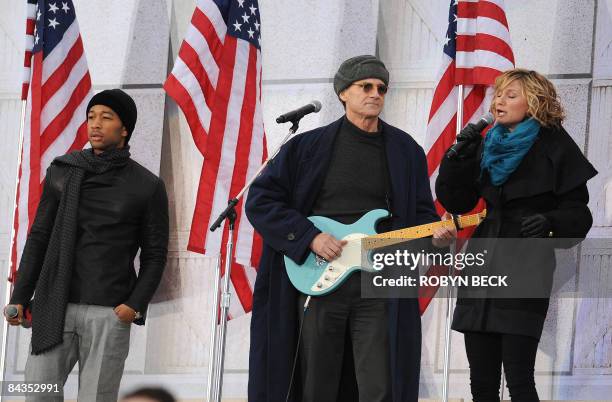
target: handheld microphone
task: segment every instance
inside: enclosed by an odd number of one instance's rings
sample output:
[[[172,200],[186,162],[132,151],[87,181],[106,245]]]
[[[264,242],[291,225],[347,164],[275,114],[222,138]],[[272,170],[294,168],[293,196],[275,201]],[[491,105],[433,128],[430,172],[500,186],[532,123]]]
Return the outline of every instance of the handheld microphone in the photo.
[[[5,315],[9,318],[14,318],[18,317],[19,313],[19,311],[16,305],[7,305],[5,308]],[[23,313],[23,317],[20,323],[22,327],[27,328],[31,327],[31,318],[26,310],[24,309]]]
[[[456,136],[459,140],[462,136],[465,140],[458,142],[450,147],[446,154],[446,156],[450,159],[457,157],[460,151],[467,145],[472,142],[469,134],[473,132],[481,133],[487,126],[493,123],[494,119],[493,114],[489,112],[482,116],[477,123],[467,126],[461,130],[461,132]]]
[[[16,318],[18,315],[19,314],[17,306],[13,305],[7,305],[5,309],[5,313],[8,318]]]
[[[283,114],[276,119],[276,123],[294,122],[298,121],[304,116],[311,113],[316,113],[320,111],[322,106],[320,102],[315,99],[308,104],[299,108],[284,114]]]

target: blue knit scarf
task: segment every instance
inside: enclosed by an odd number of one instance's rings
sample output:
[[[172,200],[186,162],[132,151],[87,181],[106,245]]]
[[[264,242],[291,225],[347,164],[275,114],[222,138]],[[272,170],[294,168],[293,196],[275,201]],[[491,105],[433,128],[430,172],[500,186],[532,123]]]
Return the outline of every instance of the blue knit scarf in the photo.
[[[517,125],[511,133],[504,125],[496,124],[488,133],[485,139],[483,155],[481,162],[481,173],[486,169],[489,173],[493,185],[498,186],[504,183],[512,172],[514,172],[535,141],[541,127],[537,120],[530,118]]]

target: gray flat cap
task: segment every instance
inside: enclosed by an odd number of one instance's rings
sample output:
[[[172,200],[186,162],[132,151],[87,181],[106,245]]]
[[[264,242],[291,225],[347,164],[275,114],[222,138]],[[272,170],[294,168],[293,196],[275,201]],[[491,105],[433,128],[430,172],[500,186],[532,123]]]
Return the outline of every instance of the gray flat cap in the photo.
[[[352,84],[352,83],[362,79],[373,78],[379,79],[388,85],[389,79],[389,73],[384,64],[384,63],[374,56],[370,55],[361,55],[349,59],[343,62],[340,66],[334,78],[334,89],[337,95]]]

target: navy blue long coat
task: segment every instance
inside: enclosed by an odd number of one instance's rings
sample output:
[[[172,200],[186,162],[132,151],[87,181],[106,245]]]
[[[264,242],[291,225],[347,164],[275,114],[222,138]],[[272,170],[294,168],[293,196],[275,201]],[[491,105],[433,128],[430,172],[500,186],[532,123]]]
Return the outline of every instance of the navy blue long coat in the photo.
[[[268,402],[285,401],[290,379],[298,332],[297,300],[298,292],[291,284],[284,268],[283,254],[302,264],[309,253],[309,244],[320,231],[307,219],[323,183],[332,154],[334,140],[343,119],[339,119],[331,124],[299,135],[288,142],[252,185],[246,203],[246,215],[265,241],[254,291],[250,352],[248,393],[250,402]],[[432,200],[424,151],[408,134],[383,122],[386,154],[391,181],[392,228],[402,228],[439,220]],[[389,301],[389,325],[393,402],[417,401],[420,368],[421,324],[417,299],[395,299]],[[299,401],[300,377],[297,372],[292,401]]]

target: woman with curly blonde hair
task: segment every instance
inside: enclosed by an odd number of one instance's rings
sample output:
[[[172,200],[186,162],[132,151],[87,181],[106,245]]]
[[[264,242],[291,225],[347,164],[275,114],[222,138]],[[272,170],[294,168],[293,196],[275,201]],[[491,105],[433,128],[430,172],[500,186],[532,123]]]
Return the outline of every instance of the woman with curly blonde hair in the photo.
[[[475,295],[466,289],[460,289],[453,319],[453,329],[463,333],[470,370],[471,389],[474,401],[498,401],[502,363],[512,401],[539,401],[534,379],[535,358],[548,307],[555,262],[554,247],[574,245],[584,238],[592,225],[592,216],[587,206],[589,197],[586,182],[597,173],[562,126],[564,113],[553,84],[538,72],[513,68],[497,78],[490,110],[495,115],[495,123],[484,138],[470,125],[462,131],[457,141],[469,141],[456,156],[447,153],[441,164],[436,186],[437,198],[450,213],[459,214],[472,210],[481,197],[486,201],[487,217],[475,230],[473,237],[487,239],[488,254],[485,269],[486,274],[507,274],[510,282],[509,288],[497,294],[490,289],[481,289]],[[557,242],[536,240],[530,238],[554,238]],[[525,289],[537,289],[529,295]]]
[[[521,102],[525,100],[527,108],[525,117],[530,117],[537,121],[541,126],[548,127],[555,127],[560,128],[561,124],[565,117],[565,114],[557,95],[554,85],[547,79],[536,71],[528,70],[517,68],[506,72],[498,77],[495,84],[495,96],[491,104],[490,111],[496,116],[498,124],[503,124],[505,115],[498,116],[496,106],[498,103],[502,103],[501,96],[505,90],[514,91],[519,95],[523,95],[519,99]]]

